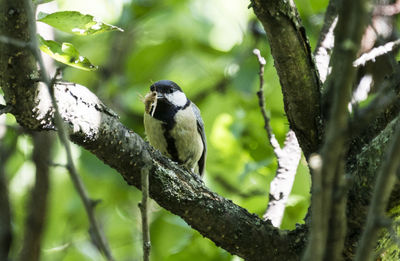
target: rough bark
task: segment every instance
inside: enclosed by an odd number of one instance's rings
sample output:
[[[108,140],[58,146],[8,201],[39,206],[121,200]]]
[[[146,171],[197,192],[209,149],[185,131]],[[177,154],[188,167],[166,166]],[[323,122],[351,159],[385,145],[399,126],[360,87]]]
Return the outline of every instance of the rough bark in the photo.
[[[274,64],[278,73],[284,98],[285,111],[289,121],[291,129],[295,132],[304,154],[307,158],[314,152],[318,150],[320,143],[321,118],[320,117],[320,83],[317,70],[312,57],[310,46],[296,9],[292,1],[252,0],[252,7],[258,18],[262,23],[268,38],[274,60]]]
[[[352,183],[359,184],[356,189],[352,189],[349,191],[347,208],[348,222],[348,232],[346,242],[345,255],[348,259],[352,259],[354,256],[353,250],[360,236],[366,220],[368,208],[375,183],[375,178],[384,158],[385,152],[395,133],[395,127],[399,120],[399,116],[388,124],[386,128],[367,145],[363,149],[358,155],[354,162],[348,165],[348,169],[347,172],[351,178]],[[397,184],[392,194],[388,208],[390,212],[394,211],[400,203],[399,185]],[[396,215],[400,214],[396,211],[395,211]]]

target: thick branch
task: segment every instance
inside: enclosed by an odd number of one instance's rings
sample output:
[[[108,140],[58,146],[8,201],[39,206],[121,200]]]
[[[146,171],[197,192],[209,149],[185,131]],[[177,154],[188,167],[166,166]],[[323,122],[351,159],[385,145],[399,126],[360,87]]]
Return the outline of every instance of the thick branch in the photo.
[[[364,230],[356,256],[356,261],[372,260],[373,256],[373,250],[377,240],[379,231],[381,227],[380,220],[385,217],[385,213],[389,198],[396,181],[396,172],[399,166],[400,160],[400,134],[399,123],[397,123],[396,134],[393,139],[390,147],[385,155],[385,159],[378,174],[377,179],[372,198],[365,230]]]
[[[396,127],[399,123],[400,118],[398,116],[388,124],[384,130],[367,145],[362,150],[358,155],[356,159],[352,160],[348,166],[347,173],[351,174],[352,184],[354,184],[349,191],[347,208],[348,222],[349,233],[345,243],[347,247],[345,250],[345,254],[348,259],[354,259],[354,247],[356,246],[363,228],[365,224],[368,210],[369,200],[365,200],[371,198],[373,189],[376,183],[376,175],[385,160],[385,155],[384,151],[388,148],[396,133]],[[398,184],[397,184],[389,202],[388,209],[398,208],[400,201],[400,189]]]
[[[71,139],[76,143],[86,148],[120,173],[128,183],[140,188],[141,184],[141,170],[145,167],[149,168],[150,195],[158,204],[183,218],[187,223],[220,246],[232,253],[250,260],[259,260],[267,253],[285,253],[288,260],[296,260],[304,240],[304,231],[299,230],[288,234],[275,228],[269,223],[250,213],[226,199],[210,191],[198,178],[183,170],[178,166],[155,151],[135,133],[129,130],[120,123],[117,116],[109,110],[88,90],[83,86],[67,84],[60,84],[55,87],[55,94],[64,119],[70,127]],[[41,112],[40,115],[48,115],[43,118],[37,118],[44,128],[52,128],[51,123],[52,118],[49,113]],[[49,104],[42,88],[38,93],[42,105]],[[29,120],[24,127],[31,128],[37,125]],[[275,254],[270,260],[281,260]],[[24,123],[26,119],[20,118],[19,122]],[[51,106],[47,108],[48,112],[52,110]]]
[[[306,157],[318,150],[320,141],[320,83],[317,70],[315,66],[309,44],[296,9],[292,1],[252,0],[252,6],[256,15],[263,25],[269,41],[273,58],[280,79],[284,100],[285,109],[291,128],[296,134],[300,145]]]

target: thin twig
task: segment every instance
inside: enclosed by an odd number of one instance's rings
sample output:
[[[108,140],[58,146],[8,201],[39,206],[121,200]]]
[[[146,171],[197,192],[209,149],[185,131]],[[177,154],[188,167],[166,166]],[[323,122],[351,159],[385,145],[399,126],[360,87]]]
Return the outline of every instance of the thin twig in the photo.
[[[356,253],[355,261],[367,261],[372,260],[373,256],[374,245],[376,242],[381,225],[379,221],[384,217],[389,198],[397,179],[396,172],[400,164],[400,123],[398,122],[394,132],[394,136],[384,158],[384,161],[379,171],[371,202],[369,209],[366,227],[362,235],[360,243]]]
[[[7,44],[15,46],[21,48],[32,48],[32,46],[31,42],[26,42],[16,39],[2,35],[0,35],[0,42],[4,44]]]
[[[279,157],[277,158],[278,166],[275,177],[270,184],[268,208],[266,212],[263,216],[265,220],[271,220],[271,223],[276,227],[280,227],[284,216],[284,213],[289,196],[292,189],[301,155],[301,150],[295,134],[292,130],[289,130],[286,137],[283,149],[282,149]]]
[[[264,101],[264,94],[263,90],[264,82],[264,67],[266,63],[265,59],[261,55],[259,49],[254,49],[253,52],[256,56],[260,65],[259,76],[260,86],[257,94],[259,102],[259,106],[264,120],[264,128],[267,132],[268,138],[278,162],[278,168],[276,172],[276,176],[270,184],[269,199],[268,206],[266,212],[263,216],[265,220],[270,220],[274,226],[279,227],[283,219],[284,212],[288,198],[292,189],[296,172],[301,156],[301,151],[295,133],[291,130],[287,133],[285,143],[283,149],[280,146],[274,134],[270,125],[270,120],[266,113]]]
[[[141,213],[142,222],[143,252],[143,260],[145,261],[149,261],[151,245],[150,236],[148,217],[148,209],[149,187],[149,169],[148,167],[144,167],[141,171],[141,181],[142,199],[140,203],[139,202],[139,206]]]
[[[52,162],[50,162],[47,164],[51,167],[55,167],[66,168],[66,169],[69,167],[65,164]]]
[[[255,49],[254,48],[253,53],[258,58],[259,66],[260,64],[259,77],[260,85],[259,90],[257,93],[258,98],[259,102],[259,106],[264,120],[264,129],[266,130],[268,137],[270,143],[276,156],[279,157],[281,150],[280,146],[274,134],[270,125],[270,120],[266,113],[264,99],[264,93],[263,89],[264,83],[264,68],[266,64],[266,60],[262,57],[259,49]]]
[[[55,124],[57,128],[58,135],[61,142],[65,148],[67,156],[67,167],[69,171],[71,179],[83,203],[91,225],[91,230],[93,233],[95,244],[103,252],[107,259],[111,261],[114,260],[107,242],[104,236],[102,235],[100,227],[94,215],[94,205],[87,192],[78,174],[74,164],[66,129],[63,121],[60,115],[57,102],[55,98],[53,85],[59,72],[57,72],[55,78],[50,79],[47,73],[45,65],[37,44],[36,37],[36,28],[31,0],[25,0],[25,3],[27,15],[30,22],[28,24],[31,37],[31,49],[37,61],[38,61],[41,72],[43,81],[46,85],[50,94],[51,101],[55,111]]]

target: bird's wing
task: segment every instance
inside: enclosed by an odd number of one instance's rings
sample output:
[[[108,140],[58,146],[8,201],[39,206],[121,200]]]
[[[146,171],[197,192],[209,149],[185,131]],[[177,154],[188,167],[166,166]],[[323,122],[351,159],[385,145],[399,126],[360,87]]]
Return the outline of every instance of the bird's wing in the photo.
[[[197,129],[201,137],[203,144],[203,152],[198,162],[199,172],[200,176],[202,176],[205,168],[206,157],[207,151],[207,145],[205,133],[204,124],[203,120],[202,120],[199,108],[193,103],[192,104],[192,108],[196,116],[197,125]]]

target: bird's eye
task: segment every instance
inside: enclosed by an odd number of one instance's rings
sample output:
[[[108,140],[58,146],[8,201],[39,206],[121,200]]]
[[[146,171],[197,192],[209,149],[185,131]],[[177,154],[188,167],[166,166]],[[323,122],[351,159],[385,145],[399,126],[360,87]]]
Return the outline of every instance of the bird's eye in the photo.
[[[155,91],[155,88],[153,84],[151,87],[150,85],[150,89],[152,92]]]
[[[169,93],[173,93],[173,89],[169,89]]]

